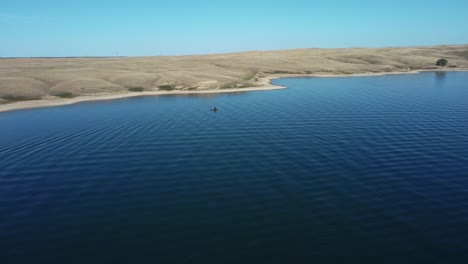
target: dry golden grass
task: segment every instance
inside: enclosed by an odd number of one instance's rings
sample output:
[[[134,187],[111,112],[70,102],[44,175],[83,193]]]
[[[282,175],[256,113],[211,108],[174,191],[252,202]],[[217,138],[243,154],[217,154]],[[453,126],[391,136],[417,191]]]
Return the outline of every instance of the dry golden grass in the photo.
[[[450,46],[393,48],[372,49],[368,48],[338,49],[304,49],[192,56],[150,57],[116,58],[44,58],[0,59],[0,98],[12,98],[16,100],[42,98],[61,93],[71,93],[76,96],[80,95],[103,94],[126,92],[133,87],[142,87],[147,91],[158,90],[160,85],[170,84],[177,89],[216,89],[239,86],[247,86],[253,84],[256,77],[270,73],[319,74],[345,74],[391,72],[435,68],[436,59],[445,58],[458,68],[468,68],[468,45]]]

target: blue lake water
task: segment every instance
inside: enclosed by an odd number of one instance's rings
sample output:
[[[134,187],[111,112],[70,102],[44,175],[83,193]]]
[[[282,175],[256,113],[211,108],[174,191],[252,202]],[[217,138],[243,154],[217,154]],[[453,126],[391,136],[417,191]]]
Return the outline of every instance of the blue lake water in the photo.
[[[296,78],[275,80],[275,83],[290,87],[285,90],[197,96],[162,96],[84,103],[67,106],[0,113],[0,263],[343,263],[467,263],[468,257],[468,72],[434,73],[409,75],[337,78]],[[209,112],[211,105],[218,106],[219,112]]]

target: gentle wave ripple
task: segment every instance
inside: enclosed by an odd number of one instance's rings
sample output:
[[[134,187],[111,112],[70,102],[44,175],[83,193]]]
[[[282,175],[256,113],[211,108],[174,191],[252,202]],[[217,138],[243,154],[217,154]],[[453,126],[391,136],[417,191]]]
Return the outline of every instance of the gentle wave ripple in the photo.
[[[142,263],[306,263],[321,262],[402,263],[466,263],[468,250],[468,73],[456,72],[444,74],[428,73],[410,75],[342,78],[301,78],[276,80],[290,89],[273,91],[201,96],[166,96],[128,99],[4,113],[0,115],[0,256],[3,263]],[[211,104],[220,108],[216,114],[209,111]]]

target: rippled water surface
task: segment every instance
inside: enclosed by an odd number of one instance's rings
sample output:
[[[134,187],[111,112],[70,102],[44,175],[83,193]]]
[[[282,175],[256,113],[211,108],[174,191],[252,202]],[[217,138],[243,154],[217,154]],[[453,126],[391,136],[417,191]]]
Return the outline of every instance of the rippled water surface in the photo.
[[[0,263],[318,263],[322,262],[361,263],[467,263],[468,255],[468,73],[453,72],[371,77],[282,79],[274,82],[290,87],[283,90],[200,96],[171,96],[147,97],[0,113]],[[220,110],[215,113],[208,111],[213,104]]]

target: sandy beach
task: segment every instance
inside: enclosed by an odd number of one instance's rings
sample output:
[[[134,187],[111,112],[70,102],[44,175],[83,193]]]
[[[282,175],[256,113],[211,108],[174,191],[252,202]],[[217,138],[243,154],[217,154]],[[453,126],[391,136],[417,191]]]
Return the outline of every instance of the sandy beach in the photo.
[[[67,99],[58,98],[24,101],[0,105],[0,112],[10,111],[24,109],[46,107],[69,105],[82,102],[95,101],[110,100],[126,98],[146,96],[176,95],[204,94],[223,93],[230,93],[254,91],[261,91],[282,89],[286,88],[281,86],[270,85],[268,86],[245,88],[213,90],[195,91],[183,91],[178,90],[172,91],[156,91],[132,92],[111,94],[95,95],[83,96]]]

